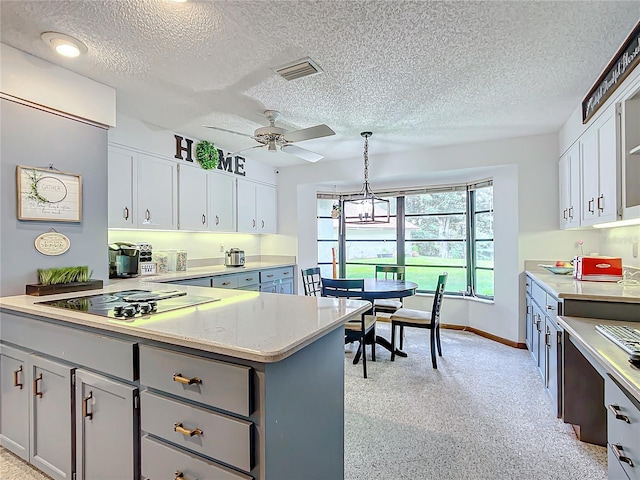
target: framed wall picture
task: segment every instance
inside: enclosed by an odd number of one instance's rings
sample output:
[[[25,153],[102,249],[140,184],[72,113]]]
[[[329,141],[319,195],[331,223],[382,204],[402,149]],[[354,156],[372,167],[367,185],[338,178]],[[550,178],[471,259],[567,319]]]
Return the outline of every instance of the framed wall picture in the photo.
[[[82,222],[82,180],[80,175],[62,172],[58,170],[23,166],[16,166],[17,192],[17,215],[19,220],[70,222]]]

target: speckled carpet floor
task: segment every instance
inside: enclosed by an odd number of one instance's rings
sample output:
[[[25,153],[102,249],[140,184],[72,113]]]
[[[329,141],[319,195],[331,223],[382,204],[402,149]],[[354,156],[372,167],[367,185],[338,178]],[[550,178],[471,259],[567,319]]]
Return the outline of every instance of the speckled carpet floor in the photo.
[[[432,370],[428,345],[429,331],[408,329],[404,348],[410,356],[391,362],[389,352],[377,347],[377,362],[368,362],[368,379],[362,378],[362,365],[352,365],[354,347],[345,346],[345,480],[508,480],[512,479],[527,480],[603,480],[607,478],[606,449],[579,442],[570,427],[554,416],[540,377],[528,351],[511,348],[467,332],[442,330],[443,357],[438,357],[438,370]],[[49,479],[5,450],[0,449],[0,478],[4,480],[43,480]],[[378,333],[390,339],[389,325],[378,322]]]

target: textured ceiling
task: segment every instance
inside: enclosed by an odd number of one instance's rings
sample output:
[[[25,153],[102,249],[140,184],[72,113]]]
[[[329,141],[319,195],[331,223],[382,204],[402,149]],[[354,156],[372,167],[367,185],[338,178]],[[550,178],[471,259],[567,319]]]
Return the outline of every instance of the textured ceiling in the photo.
[[[324,161],[362,157],[361,130],[374,131],[370,144],[371,156],[419,148],[558,131],[640,18],[640,1],[570,1],[450,2],[377,0],[367,1],[192,1],[180,4],[162,0],[57,1],[4,1],[0,2],[1,41],[117,89],[117,111],[155,126],[212,141],[230,152],[255,145],[252,139],[202,128],[204,123],[252,135],[254,129],[267,123],[261,113],[268,108],[282,112],[281,127],[295,130],[326,122],[338,135],[305,142],[299,145],[325,155]],[[43,31],[58,31],[81,39],[88,47],[87,55],[71,60],[56,56],[39,39]],[[317,62],[325,73],[288,82],[275,74],[273,68],[308,55]],[[281,167],[306,163],[285,153],[271,153],[260,150],[249,151],[246,156]]]

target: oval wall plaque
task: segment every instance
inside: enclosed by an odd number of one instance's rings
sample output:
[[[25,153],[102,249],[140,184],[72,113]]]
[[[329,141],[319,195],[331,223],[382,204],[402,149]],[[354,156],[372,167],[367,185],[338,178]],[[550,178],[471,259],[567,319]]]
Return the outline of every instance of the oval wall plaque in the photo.
[[[60,255],[66,252],[70,247],[70,241],[68,237],[63,234],[56,232],[47,232],[38,236],[34,241],[36,250],[42,254],[51,256]]]

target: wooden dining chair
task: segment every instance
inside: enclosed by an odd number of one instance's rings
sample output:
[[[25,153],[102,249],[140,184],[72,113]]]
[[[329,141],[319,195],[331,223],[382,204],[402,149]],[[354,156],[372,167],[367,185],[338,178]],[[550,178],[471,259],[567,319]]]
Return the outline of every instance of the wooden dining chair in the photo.
[[[303,284],[304,292],[306,296],[320,296],[322,293],[322,285],[321,272],[319,267],[314,267],[301,270],[302,280]]]
[[[385,265],[377,265],[375,268],[375,278],[387,280],[389,279],[396,280],[405,280],[405,266]],[[383,313],[393,313],[404,306],[401,299],[392,299],[376,299],[374,302],[374,314]]]
[[[395,361],[396,344],[395,339],[397,327],[410,327],[428,329],[430,330],[430,341],[432,364],[434,369],[437,369],[437,364],[435,350],[437,345],[438,355],[442,357],[440,334],[440,311],[447,279],[447,272],[439,275],[435,293],[431,312],[401,308],[391,315],[391,327],[392,331],[391,340],[392,348],[391,361]]]
[[[373,361],[375,361],[375,327],[376,317],[372,315],[370,310],[361,315],[359,319],[347,322],[345,325],[345,344],[355,341],[359,342],[358,350],[356,352],[356,359],[361,352],[363,367],[364,378],[367,378],[366,351],[366,341],[368,337],[373,339],[370,342],[372,346],[371,355]],[[336,279],[322,278],[322,296],[326,297],[356,299],[364,299],[364,279]]]

